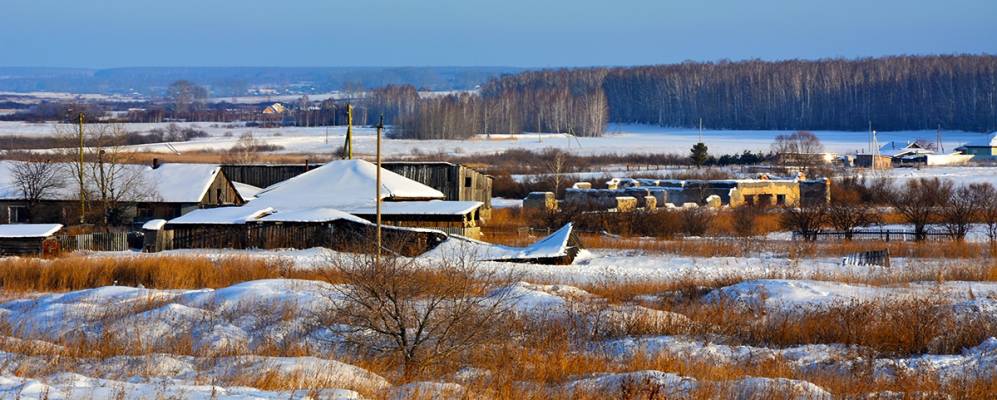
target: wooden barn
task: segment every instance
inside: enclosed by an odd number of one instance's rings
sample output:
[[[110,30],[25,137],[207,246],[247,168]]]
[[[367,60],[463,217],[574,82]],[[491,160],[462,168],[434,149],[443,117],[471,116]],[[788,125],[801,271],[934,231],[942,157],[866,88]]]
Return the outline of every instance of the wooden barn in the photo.
[[[222,206],[241,205],[244,201],[239,192],[217,164],[161,164],[154,162],[152,166],[144,165],[120,165],[114,168],[115,179],[110,183],[119,195],[113,222],[120,224],[129,224],[156,218],[175,218],[196,209]],[[0,223],[52,223],[73,224],[79,221],[79,189],[75,182],[73,165],[67,164],[56,164],[56,173],[64,183],[47,191],[37,206],[28,213],[28,202],[19,187],[15,171],[17,161],[0,161]],[[87,192],[90,199],[98,199],[95,179],[88,179]],[[97,205],[91,204],[89,208],[94,213],[99,212]],[[101,216],[88,213],[88,218],[100,218]]]
[[[391,161],[382,163],[382,168],[437,190],[443,194],[443,199],[453,201],[477,201],[483,204],[480,210],[480,218],[486,219],[490,216],[493,178],[476,170],[462,165],[445,162],[413,162]],[[278,183],[283,182],[321,166],[324,164],[312,164],[307,162],[303,164],[239,164],[223,165],[222,170],[230,180],[260,188],[267,188]]]
[[[63,227],[61,224],[0,224],[0,256],[23,255],[39,255],[44,253],[44,242],[54,237]]]
[[[381,167],[438,190],[444,194],[446,200],[461,201],[476,201],[484,204],[481,208],[482,218],[486,219],[490,217],[492,192],[492,177],[471,168],[462,165],[445,162],[384,162]]]

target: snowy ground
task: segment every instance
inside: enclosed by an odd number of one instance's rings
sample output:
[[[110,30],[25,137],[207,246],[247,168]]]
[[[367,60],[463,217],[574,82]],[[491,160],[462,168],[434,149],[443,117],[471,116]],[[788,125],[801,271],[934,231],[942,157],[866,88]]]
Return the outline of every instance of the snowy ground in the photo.
[[[384,140],[384,151],[391,157],[410,155],[414,152],[428,153],[467,154],[495,153],[514,148],[533,149],[558,148],[580,154],[631,153],[686,153],[699,139],[699,132],[692,129],[623,124],[611,124],[602,138],[578,138],[563,134],[494,135],[463,140]],[[342,146],[345,136],[345,127],[301,127],[261,128],[231,127],[227,124],[199,123],[182,123],[178,125],[195,127],[207,132],[211,137],[171,145],[181,151],[229,149],[243,132],[251,132],[266,143],[283,146],[281,152],[296,153],[329,153]],[[739,153],[745,150],[768,151],[774,137],[788,131],[762,131],[708,130],[703,132],[703,138],[712,154]],[[827,150],[842,153],[854,152],[866,148],[868,140],[866,132],[817,131]],[[0,135],[51,135],[56,129],[53,123],[0,122]],[[374,148],[374,129],[359,126],[356,131],[355,152],[372,155]],[[879,142],[912,140],[919,138],[935,138],[935,131],[879,132]],[[943,132],[945,148],[950,149],[982,135],[978,133],[955,131]],[[164,124],[128,124],[127,129],[139,132],[168,125]],[[171,152],[166,145],[135,145],[136,150]]]
[[[0,338],[0,398],[40,399],[113,398],[277,399],[320,398],[350,399],[373,395],[404,399],[415,392],[457,396],[486,371],[466,370],[438,381],[396,385],[384,377],[351,363],[335,331],[321,323],[323,313],[344,300],[331,284],[305,280],[275,279],[247,282],[220,289],[166,290],[113,286],[63,293],[39,293],[0,303],[0,319],[13,329]],[[892,268],[844,266],[835,258],[790,260],[781,255],[760,253],[749,257],[686,257],[636,251],[596,250],[585,252],[572,266],[549,266],[487,262],[481,268],[516,273],[522,281],[489,294],[513,293],[516,313],[535,319],[583,318],[623,330],[637,317],[666,325],[687,320],[683,314],[648,307],[672,293],[642,295],[638,301],[605,305],[594,289],[631,284],[664,284],[686,282],[728,282],[706,290],[699,300],[705,303],[727,301],[770,316],[793,315],[859,301],[910,298],[945,298],[954,313],[967,318],[997,318],[997,282],[908,280],[979,260],[894,259]],[[803,378],[823,374],[847,374],[862,366],[881,380],[917,372],[946,380],[992,377],[997,368],[997,338],[992,337],[953,353],[868,357],[869,352],[859,346],[828,343],[784,347],[735,344],[719,336],[704,337],[675,334],[622,335],[588,343],[586,352],[624,361],[638,354],[649,357],[667,355],[705,365],[753,365],[769,361],[785,364],[798,378],[777,378],[747,375],[724,381],[688,376],[676,371],[646,370],[585,374],[550,387],[534,388],[552,393],[599,392],[615,398],[632,382],[649,382],[671,397],[681,398],[699,390],[717,390],[731,397],[748,398],[773,391],[799,398],[832,398],[829,390]],[[141,343],[183,343],[190,349],[184,354],[159,353],[95,358],[66,355],[54,362],[50,355],[59,352],[67,338],[100,339],[108,330]],[[295,268],[310,269],[323,267],[336,253],[321,248],[289,251],[205,250],[170,251],[167,255],[222,257],[239,256],[288,259]],[[300,356],[260,355],[264,348],[289,344],[305,349]],[[261,376],[284,383],[280,388],[257,389],[262,382],[246,378]],[[92,253],[96,257],[150,257],[141,253]],[[854,282],[881,278],[898,281],[892,284],[867,285]],[[429,257],[458,249],[443,248]]]

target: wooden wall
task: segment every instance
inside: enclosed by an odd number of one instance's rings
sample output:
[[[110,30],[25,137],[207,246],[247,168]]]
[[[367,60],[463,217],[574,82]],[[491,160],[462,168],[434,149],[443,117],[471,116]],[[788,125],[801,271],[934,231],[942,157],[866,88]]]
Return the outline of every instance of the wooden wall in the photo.
[[[261,188],[265,188],[272,185],[292,178],[319,166],[322,164],[289,164],[273,165],[249,164],[247,165],[222,165],[222,171],[229,180],[247,184]]]

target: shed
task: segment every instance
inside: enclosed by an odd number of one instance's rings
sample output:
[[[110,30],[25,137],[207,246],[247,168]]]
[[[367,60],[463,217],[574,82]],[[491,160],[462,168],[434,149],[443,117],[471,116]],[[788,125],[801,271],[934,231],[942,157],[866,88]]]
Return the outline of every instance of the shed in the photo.
[[[63,225],[59,224],[0,224],[0,255],[4,256],[11,255],[37,255],[43,253],[43,243],[62,229]]]

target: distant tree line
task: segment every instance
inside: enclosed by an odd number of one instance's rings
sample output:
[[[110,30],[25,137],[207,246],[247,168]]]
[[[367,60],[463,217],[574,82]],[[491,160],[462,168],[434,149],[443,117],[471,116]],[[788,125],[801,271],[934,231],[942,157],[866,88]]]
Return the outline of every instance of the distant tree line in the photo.
[[[606,122],[655,124],[665,126],[699,126],[720,129],[761,129],[866,130],[871,122],[878,130],[949,129],[984,131],[997,129],[997,55],[955,55],[951,56],[901,56],[852,60],[830,59],[811,61],[794,60],[774,62],[758,61],[693,63],[638,67],[565,69],[523,72],[494,79],[482,87],[479,96],[453,95],[413,100],[395,123],[398,136],[414,138],[464,138],[476,134],[534,132],[566,132],[581,136],[602,135]]]

